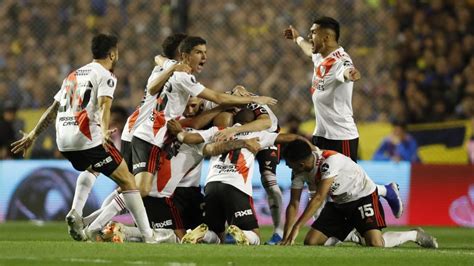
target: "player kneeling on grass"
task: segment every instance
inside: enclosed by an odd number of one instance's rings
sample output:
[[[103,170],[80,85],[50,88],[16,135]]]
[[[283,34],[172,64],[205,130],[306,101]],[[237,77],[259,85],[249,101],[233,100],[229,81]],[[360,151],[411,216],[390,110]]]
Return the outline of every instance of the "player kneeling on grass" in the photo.
[[[329,237],[336,237],[341,240],[345,239],[348,233],[354,228],[364,237],[366,246],[387,247],[394,247],[412,241],[425,248],[438,248],[437,240],[420,229],[402,232],[386,232],[382,234],[381,229],[386,227],[383,209],[380,202],[375,184],[361,167],[348,157],[333,151],[325,150],[320,151],[306,141],[296,140],[288,145],[283,154],[287,164],[293,171],[293,176],[306,172],[314,173],[317,183],[316,193],[309,203],[300,217],[288,230],[287,234],[281,244],[293,245],[300,229],[316,212],[329,195],[331,201],[326,202],[319,216],[313,224],[304,241],[304,245],[324,245]]]

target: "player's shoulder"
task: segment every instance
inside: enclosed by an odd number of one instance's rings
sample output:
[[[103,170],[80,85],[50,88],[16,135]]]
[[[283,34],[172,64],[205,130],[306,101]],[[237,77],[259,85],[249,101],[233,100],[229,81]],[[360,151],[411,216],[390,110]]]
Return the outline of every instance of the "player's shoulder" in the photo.
[[[115,83],[117,79],[117,77],[109,70],[104,67],[100,64],[95,62],[92,62],[80,69],[89,69],[94,73],[96,78],[100,79],[104,79],[107,80],[108,83]]]
[[[176,83],[183,83],[188,84],[186,83],[191,83],[193,84],[198,83],[196,78],[194,75],[184,72],[174,72],[172,81],[173,80]]]
[[[332,58],[336,59],[337,62],[340,62],[346,65],[347,64],[352,64],[352,60],[349,54],[345,51],[343,47],[339,47],[339,48],[332,52],[331,55]]]

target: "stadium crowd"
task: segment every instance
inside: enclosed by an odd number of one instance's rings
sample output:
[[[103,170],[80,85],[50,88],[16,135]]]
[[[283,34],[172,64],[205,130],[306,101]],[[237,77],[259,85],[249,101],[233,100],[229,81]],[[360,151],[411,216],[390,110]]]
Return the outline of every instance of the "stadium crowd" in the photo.
[[[289,118],[297,116],[301,121],[313,119],[312,107],[308,92],[311,78],[311,64],[296,47],[282,38],[282,30],[290,23],[305,36],[309,29],[308,22],[316,15],[323,14],[338,18],[342,25],[341,42],[362,74],[362,80],[355,85],[353,100],[355,122],[400,120],[409,123],[431,122],[474,117],[474,63],[473,50],[474,44],[472,11],[474,7],[471,1],[342,1],[337,5],[332,1],[295,0],[291,1],[276,0],[270,5],[260,1],[206,1],[189,1],[188,32],[206,37],[208,41],[208,71],[198,78],[216,90],[226,90],[239,83],[258,94],[275,96],[281,100],[275,112],[285,126]],[[70,71],[88,62],[88,48],[82,40],[88,40],[99,30],[119,33],[121,41],[121,59],[116,70],[119,86],[114,104],[122,105],[131,112],[142,96],[147,77],[154,64],[153,57],[160,52],[159,43],[172,32],[171,1],[154,1],[153,6],[147,1],[112,1],[100,0],[82,1],[52,0],[46,5],[40,1],[24,1],[5,0],[0,3],[0,99],[13,101],[19,109],[46,108],[61,84],[61,79]]]

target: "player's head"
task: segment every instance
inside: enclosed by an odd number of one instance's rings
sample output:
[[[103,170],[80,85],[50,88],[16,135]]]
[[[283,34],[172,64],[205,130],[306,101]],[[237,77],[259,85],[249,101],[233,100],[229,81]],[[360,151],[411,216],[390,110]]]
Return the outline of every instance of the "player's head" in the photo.
[[[181,56],[181,61],[186,64],[188,64],[191,68],[193,73],[199,73],[202,71],[203,67],[206,62],[207,57],[206,40],[200,37],[194,36],[187,36],[181,43],[179,47],[179,52]]]
[[[114,67],[119,58],[118,47],[118,38],[114,35],[109,35],[101,33],[102,34],[95,35],[92,40],[91,46],[92,56],[93,54],[93,59],[98,60],[106,60],[111,62],[112,71]]]
[[[196,97],[190,97],[187,104],[184,112],[183,113],[184,116],[188,118],[189,117],[194,117],[198,115],[203,111],[204,107],[204,101],[202,98]]]
[[[177,33],[169,36],[164,40],[162,44],[163,54],[166,57],[170,59],[179,60],[179,55],[178,48],[180,44],[187,36],[186,34],[182,33]]]
[[[312,53],[319,53],[323,47],[325,47],[328,43],[333,42],[338,42],[340,31],[340,27],[338,21],[330,17],[321,17],[314,20],[312,25],[310,29],[310,33],[308,37],[312,43]]]
[[[255,115],[253,111],[247,108],[242,108],[238,113],[234,115],[234,123],[238,123],[242,125],[249,123],[255,120]]]
[[[286,163],[293,171],[293,172],[297,174],[303,172],[312,171],[314,164],[313,162],[312,149],[308,142],[303,140],[298,139],[289,143],[283,151],[283,157],[286,161]]]

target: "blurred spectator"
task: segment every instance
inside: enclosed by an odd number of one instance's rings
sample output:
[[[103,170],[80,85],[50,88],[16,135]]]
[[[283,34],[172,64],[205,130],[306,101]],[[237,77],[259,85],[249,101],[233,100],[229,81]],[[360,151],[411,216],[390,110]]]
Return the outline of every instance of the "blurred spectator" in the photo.
[[[470,164],[474,164],[474,117],[472,117],[471,120],[471,136],[467,144],[468,160]]]
[[[386,161],[390,160],[396,162],[401,161],[420,162],[417,152],[418,146],[415,139],[410,135],[406,131],[406,124],[398,122],[392,123],[393,129],[392,133],[384,139],[374,155],[372,159],[375,160],[382,160]]]
[[[112,137],[113,143],[116,148],[120,150],[121,144],[121,135],[125,125],[127,119],[129,115],[126,109],[123,107],[119,105],[113,105],[110,111],[111,112],[109,128],[112,129],[117,129],[117,131],[116,132],[112,134]]]
[[[21,138],[20,130],[24,130],[24,121],[17,117],[17,106],[11,101],[6,101],[3,105],[2,109],[2,113],[0,119],[0,159],[17,159],[22,157],[22,154],[16,154],[11,153],[10,148],[10,144],[15,141]]]

